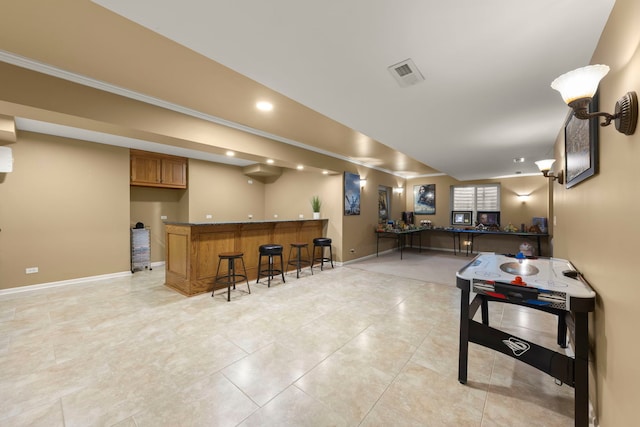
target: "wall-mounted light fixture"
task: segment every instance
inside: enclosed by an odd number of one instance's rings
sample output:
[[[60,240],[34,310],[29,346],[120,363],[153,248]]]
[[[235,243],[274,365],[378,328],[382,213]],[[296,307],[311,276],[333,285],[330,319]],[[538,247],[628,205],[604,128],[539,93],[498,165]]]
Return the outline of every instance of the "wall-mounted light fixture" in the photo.
[[[367,180],[365,179],[360,179],[360,187],[363,188],[366,186]]]
[[[552,181],[557,180],[559,184],[564,184],[564,177],[562,169],[556,176],[553,172],[550,172],[552,166],[556,159],[546,159],[544,160],[540,160],[535,162],[539,169],[545,177],[552,178]]]
[[[393,190],[394,193],[401,194],[403,193],[404,189],[403,187],[394,187]]]
[[[528,201],[530,198],[530,194],[517,194],[517,196],[518,200],[524,203]]]
[[[613,120],[617,130],[626,135],[633,135],[638,119],[638,102],[636,92],[628,92],[616,102],[614,114],[603,112],[588,113],[588,106],[596,92],[600,81],[611,69],[606,65],[599,64],[584,67],[571,71],[560,76],[551,83],[551,87],[560,92],[563,99],[573,110],[576,118],[584,120],[601,116],[606,119],[600,126],[608,126]]]

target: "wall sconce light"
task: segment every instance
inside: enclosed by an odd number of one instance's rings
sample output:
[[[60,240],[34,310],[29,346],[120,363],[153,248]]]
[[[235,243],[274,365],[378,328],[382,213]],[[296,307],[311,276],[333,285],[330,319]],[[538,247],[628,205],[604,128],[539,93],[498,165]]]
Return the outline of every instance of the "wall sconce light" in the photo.
[[[564,177],[562,169],[556,176],[553,172],[550,172],[552,166],[556,159],[546,159],[544,160],[540,160],[535,162],[539,169],[545,177],[552,178],[552,181],[557,180],[559,184],[564,184]]]
[[[573,110],[576,118],[584,120],[601,116],[606,119],[600,126],[608,126],[613,120],[617,130],[626,135],[633,135],[638,119],[638,102],[636,92],[628,92],[615,103],[614,115],[604,112],[588,113],[588,106],[596,92],[600,81],[611,69],[606,65],[597,64],[584,67],[571,71],[560,76],[551,83],[551,87],[560,92],[563,99]]]
[[[360,187],[363,188],[366,186],[367,180],[365,179],[360,179]]]
[[[394,193],[401,194],[403,193],[404,189],[403,187],[395,187],[393,190]]]
[[[518,194],[517,196],[518,200],[524,203],[528,201],[530,198],[530,194]]]

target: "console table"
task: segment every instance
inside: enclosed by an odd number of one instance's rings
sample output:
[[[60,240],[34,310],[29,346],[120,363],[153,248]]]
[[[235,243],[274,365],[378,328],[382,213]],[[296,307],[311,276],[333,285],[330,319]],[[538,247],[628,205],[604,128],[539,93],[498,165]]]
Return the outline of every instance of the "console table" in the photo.
[[[475,239],[482,236],[491,235],[515,236],[535,240],[537,244],[537,252],[538,256],[542,256],[541,238],[548,238],[550,234],[546,233],[512,232],[500,231],[491,231],[472,229],[445,229],[439,231],[444,231],[452,233],[454,241],[454,255],[461,251],[461,239],[463,235],[468,236],[470,243],[467,247],[466,254],[473,253],[474,238]],[[456,238],[457,240],[457,246],[456,243]]]
[[[425,229],[419,228],[418,229],[398,230],[376,230],[376,234],[377,238],[376,243],[376,256],[378,256],[379,248],[379,240],[382,238],[389,238],[397,240],[397,246],[400,252],[400,258],[402,259],[403,254],[403,250],[406,245],[406,240],[408,236],[410,240],[410,246],[413,246],[413,236],[417,234],[419,241],[419,251],[421,252],[422,247],[421,234]]]

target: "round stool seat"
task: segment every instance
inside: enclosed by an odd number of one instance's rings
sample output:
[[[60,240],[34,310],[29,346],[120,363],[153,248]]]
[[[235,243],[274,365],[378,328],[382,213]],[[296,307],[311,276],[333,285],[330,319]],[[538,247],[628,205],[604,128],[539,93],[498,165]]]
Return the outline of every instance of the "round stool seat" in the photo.
[[[259,248],[259,253],[263,255],[277,255],[282,253],[283,247],[282,245],[274,244],[264,244],[266,245],[261,245]]]
[[[303,247],[308,246],[308,243],[302,242],[298,242],[294,243],[291,243],[291,246],[294,247]]]
[[[331,246],[332,242],[332,239],[328,238],[314,238],[313,241],[314,246]]]
[[[241,252],[227,252],[223,253],[219,253],[219,258],[224,259],[239,258],[243,257],[243,253]]]

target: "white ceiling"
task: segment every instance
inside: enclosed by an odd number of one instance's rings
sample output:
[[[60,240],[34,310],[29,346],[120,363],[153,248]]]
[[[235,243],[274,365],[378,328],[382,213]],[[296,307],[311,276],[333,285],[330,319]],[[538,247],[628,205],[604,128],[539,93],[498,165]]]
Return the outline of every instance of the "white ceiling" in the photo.
[[[312,2],[296,0],[183,0],[179,2],[166,0],[93,0],[99,4],[218,62],[314,110],[453,177],[463,180],[496,177],[538,172],[533,161],[552,156],[553,145],[569,110],[549,84],[558,75],[589,63],[615,0],[547,0],[525,1],[503,0],[460,0],[447,2],[428,0],[329,0]],[[408,58],[412,59],[426,80],[404,89],[399,86],[386,68]],[[526,157],[524,164],[513,163],[515,157]]]

